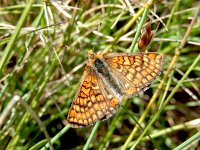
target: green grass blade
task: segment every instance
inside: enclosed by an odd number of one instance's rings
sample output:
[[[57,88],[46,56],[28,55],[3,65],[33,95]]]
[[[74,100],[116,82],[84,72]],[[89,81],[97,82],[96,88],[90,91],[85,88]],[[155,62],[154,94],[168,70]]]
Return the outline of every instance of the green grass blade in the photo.
[[[27,17],[28,17],[30,9],[31,9],[32,5],[33,4],[35,0],[30,0],[28,4],[24,10],[19,20],[15,30],[10,39],[6,48],[5,49],[4,54],[1,59],[0,64],[0,70],[1,72],[7,62],[9,61],[9,59],[12,49],[14,46],[18,37],[19,33],[25,22]]]

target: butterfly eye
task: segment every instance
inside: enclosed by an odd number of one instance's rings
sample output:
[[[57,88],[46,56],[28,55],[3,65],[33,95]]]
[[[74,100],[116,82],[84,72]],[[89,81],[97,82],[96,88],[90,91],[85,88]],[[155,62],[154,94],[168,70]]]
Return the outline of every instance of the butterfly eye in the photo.
[[[96,83],[92,83],[92,86],[95,87],[98,85]]]

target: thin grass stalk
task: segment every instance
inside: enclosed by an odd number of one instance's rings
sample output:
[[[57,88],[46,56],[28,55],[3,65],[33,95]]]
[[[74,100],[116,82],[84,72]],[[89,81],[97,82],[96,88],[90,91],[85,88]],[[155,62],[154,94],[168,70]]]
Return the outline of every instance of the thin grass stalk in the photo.
[[[66,126],[52,138],[51,141],[52,145],[54,143],[64,134],[70,129],[70,126],[68,125]],[[45,150],[49,148],[49,143],[48,143],[39,150]],[[39,144],[39,143],[38,142],[38,144]]]
[[[133,41],[128,51],[129,52],[133,52],[134,54],[137,50],[137,42],[141,32],[141,30],[146,19],[149,11],[149,8],[145,8],[145,9],[142,16],[141,20],[136,31],[136,33],[134,37]]]
[[[180,124],[173,126],[170,127],[165,129],[159,130],[153,130],[155,131],[148,136],[151,136],[151,138],[157,138],[163,135],[170,134],[168,133],[173,133],[174,131],[183,130],[186,128],[189,130],[192,129],[192,130],[194,129],[198,129],[200,126],[200,119],[194,119],[196,120],[192,120],[185,123]],[[146,136],[142,138],[142,141],[147,141],[150,139],[148,138],[150,137]],[[132,147],[134,145],[136,141],[132,141],[129,145],[129,147],[128,148]]]
[[[89,146],[92,141],[92,140],[94,137],[97,131],[97,130],[99,127],[101,123],[101,121],[98,121],[95,125],[86,143],[83,148],[83,150],[88,150]]]
[[[197,143],[199,140],[200,136],[200,132],[199,130],[196,134],[191,137],[181,144],[174,149],[175,150],[181,150],[185,148],[194,141],[197,140],[198,140]]]

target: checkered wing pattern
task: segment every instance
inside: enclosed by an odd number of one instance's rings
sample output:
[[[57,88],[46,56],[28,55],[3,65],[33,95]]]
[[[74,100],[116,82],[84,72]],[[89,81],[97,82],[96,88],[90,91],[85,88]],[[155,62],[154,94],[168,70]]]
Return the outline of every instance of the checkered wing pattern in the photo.
[[[157,53],[150,52],[148,53],[139,53],[135,54],[119,53],[105,53],[104,56],[103,56],[109,68],[113,73],[120,83],[125,91],[127,97],[131,97],[137,94],[141,91],[144,91],[150,83],[154,80],[160,75],[162,68],[162,57],[161,55]]]
[[[118,108],[120,102],[109,89],[105,89],[105,86],[103,82],[99,76],[94,71],[91,67],[87,66],[86,67],[84,71],[83,78],[78,91],[72,104],[68,114],[68,118],[67,119],[70,126],[76,128],[91,125],[95,123],[97,121],[106,119],[112,116]]]

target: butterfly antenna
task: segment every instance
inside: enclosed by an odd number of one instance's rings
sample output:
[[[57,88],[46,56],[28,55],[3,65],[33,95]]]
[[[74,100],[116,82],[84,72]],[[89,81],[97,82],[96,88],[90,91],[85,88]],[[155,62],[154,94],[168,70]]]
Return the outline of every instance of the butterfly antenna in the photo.
[[[98,30],[97,31],[93,31],[93,33],[97,35],[96,38],[95,43],[96,43],[98,43],[99,39],[99,38],[101,35],[102,34],[98,31],[100,31],[101,23],[101,21],[98,27]],[[92,49],[94,52],[96,44],[94,44],[93,48]]]

